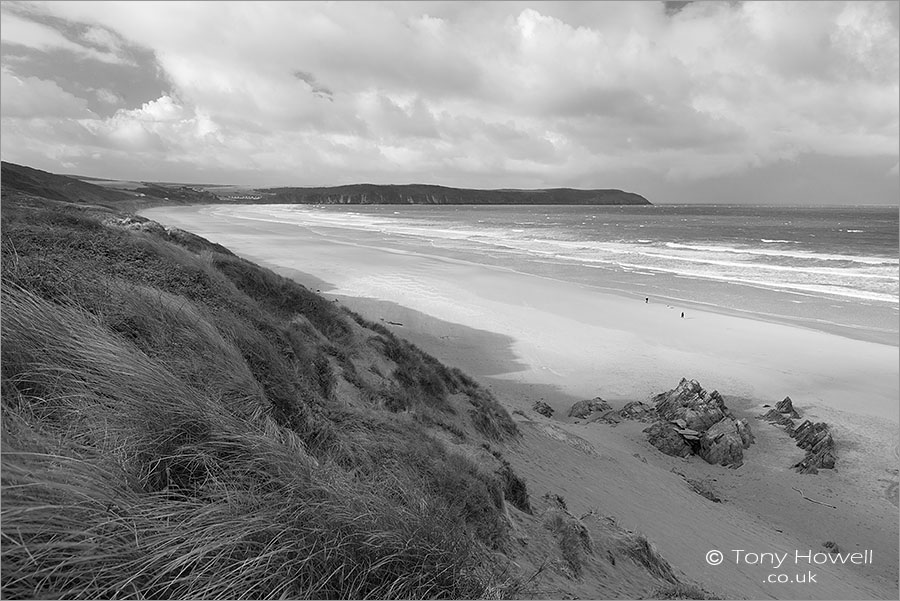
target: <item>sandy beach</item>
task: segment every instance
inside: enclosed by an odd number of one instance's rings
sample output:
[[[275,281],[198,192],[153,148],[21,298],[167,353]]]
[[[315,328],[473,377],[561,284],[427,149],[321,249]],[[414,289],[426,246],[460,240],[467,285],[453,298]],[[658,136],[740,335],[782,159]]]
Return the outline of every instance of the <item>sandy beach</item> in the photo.
[[[897,482],[898,442],[898,347],[842,337],[820,331],[672,305],[635,295],[601,293],[595,288],[428,253],[403,251],[380,243],[377,236],[357,238],[284,224],[230,220],[214,216],[204,207],[168,207],[141,211],[146,217],[196,233],[297,280],[375,321],[379,320],[446,363],[469,372],[491,388],[520,422],[524,438],[509,452],[515,468],[525,476],[532,494],[562,493],[575,513],[597,510],[646,535],[681,573],[730,598],[889,598],[897,594]],[[568,407],[577,400],[601,396],[615,407],[673,388],[682,377],[698,380],[705,388],[719,390],[737,415],[748,418],[758,439],[737,471],[662,455],[645,441],[640,422],[612,426],[566,419]],[[743,564],[732,557],[712,567],[704,559],[709,549],[771,551],[820,550],[831,539],[848,551],[874,550],[873,565],[819,566],[817,583],[766,584],[764,566]],[[803,454],[783,432],[756,417],[788,394],[805,418],[828,422],[833,428],[839,459],[837,469],[801,477],[788,467]],[[693,493],[673,470],[690,477],[713,478],[726,503],[712,504]],[[534,413],[530,405],[540,398],[557,410],[552,420]]]

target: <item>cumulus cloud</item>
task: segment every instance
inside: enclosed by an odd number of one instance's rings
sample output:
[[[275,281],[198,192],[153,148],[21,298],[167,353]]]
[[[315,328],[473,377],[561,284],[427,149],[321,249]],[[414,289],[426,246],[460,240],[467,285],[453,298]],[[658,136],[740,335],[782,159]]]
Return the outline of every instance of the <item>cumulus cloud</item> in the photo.
[[[96,151],[130,149],[148,160],[170,161],[174,155],[201,168],[236,165],[248,179],[257,168],[269,177],[283,169],[279,183],[333,183],[340,181],[430,181],[451,185],[466,182],[495,187],[550,185],[614,185],[617,177],[640,172],[663,181],[684,182],[744,173],[810,154],[854,159],[898,157],[898,39],[896,9],[890,2],[686,2],[568,3],[561,2],[437,3],[170,3],[163,12],[156,3],[34,3],[29,10],[80,25],[79,45],[42,24],[15,16],[10,29],[4,14],[4,41],[119,56],[126,45],[149,48],[171,88],[154,100],[102,119],[80,121]]]

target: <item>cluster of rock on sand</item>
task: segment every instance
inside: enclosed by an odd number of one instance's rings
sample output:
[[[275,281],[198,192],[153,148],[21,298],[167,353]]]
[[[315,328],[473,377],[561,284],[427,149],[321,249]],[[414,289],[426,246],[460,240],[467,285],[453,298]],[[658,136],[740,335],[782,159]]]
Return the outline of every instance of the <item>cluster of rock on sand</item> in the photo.
[[[783,427],[786,433],[796,440],[797,446],[806,451],[806,456],[792,467],[803,473],[817,473],[819,469],[832,469],[835,465],[836,457],[834,441],[828,425],[823,422],[813,422],[807,419],[795,427],[794,419],[799,419],[800,415],[793,406],[791,398],[787,396],[761,417],[772,423]]]
[[[717,391],[708,392],[696,381],[683,378],[675,388],[655,396],[650,405],[640,402],[630,402],[615,411],[600,397],[575,403],[568,412],[568,417],[614,424],[624,420],[636,420],[651,423],[644,431],[650,443],[665,454],[678,457],[699,456],[709,463],[733,467],[742,466],[744,452],[755,440],[747,420],[735,418]],[[797,427],[793,421],[801,416],[794,408],[790,398],[786,397],[761,418],[781,427],[797,441],[797,446],[807,451],[805,458],[792,466],[802,473],[816,473],[820,468],[833,469],[835,462],[834,441],[827,423],[805,420]],[[537,412],[550,418],[554,413],[553,408],[541,400],[532,407]]]

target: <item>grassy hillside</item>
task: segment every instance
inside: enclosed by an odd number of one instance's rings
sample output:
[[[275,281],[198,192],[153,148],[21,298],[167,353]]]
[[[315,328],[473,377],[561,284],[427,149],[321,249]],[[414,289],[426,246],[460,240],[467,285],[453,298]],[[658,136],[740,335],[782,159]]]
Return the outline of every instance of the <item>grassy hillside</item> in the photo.
[[[39,197],[70,202],[101,204],[110,203],[116,203],[133,196],[127,192],[119,190],[105,188],[62,175],[58,175],[4,161],[0,165],[0,180],[5,188],[14,189],[24,193]]]
[[[520,595],[519,583],[497,554],[509,545],[507,501],[529,513],[528,491],[501,455],[503,442],[517,437],[517,427],[488,391],[382,328],[277,275],[196,236],[112,212],[10,192],[5,180],[2,208],[2,591],[4,598],[416,598],[486,598]]]

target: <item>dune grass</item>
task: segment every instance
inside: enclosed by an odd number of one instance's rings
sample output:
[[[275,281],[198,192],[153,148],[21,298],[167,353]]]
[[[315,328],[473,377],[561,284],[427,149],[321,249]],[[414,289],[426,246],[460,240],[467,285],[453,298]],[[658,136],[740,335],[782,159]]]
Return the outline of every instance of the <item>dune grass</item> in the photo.
[[[2,318],[2,593],[5,598],[490,598],[516,594],[517,580],[493,571],[489,553],[507,544],[503,494],[514,474],[502,477],[445,446],[427,428],[454,414],[446,396],[461,393],[488,408],[491,435],[502,440],[516,434],[510,417],[476,383],[405,343],[372,327],[367,335],[381,337],[396,368],[390,379],[405,401],[402,412],[350,405],[336,393],[343,386],[363,386],[342,378],[359,359],[355,330],[362,322],[292,282],[190,237],[190,249],[175,244],[181,237],[105,227],[89,215],[46,204],[20,205],[3,201]],[[447,422],[444,430],[456,429],[462,441],[470,435]]]
[[[593,542],[587,529],[584,525],[561,506],[557,506],[549,509],[543,516],[544,526],[554,534],[563,560],[573,576],[577,578],[581,576],[587,555],[593,554]]]

